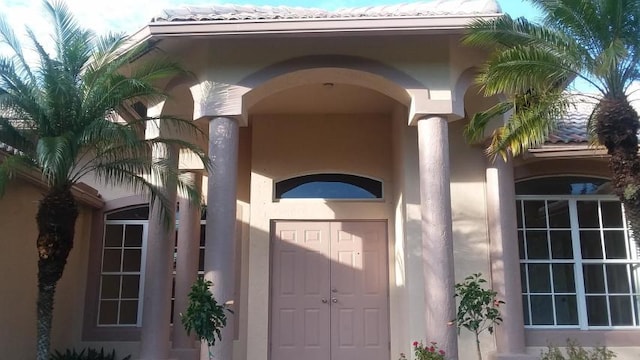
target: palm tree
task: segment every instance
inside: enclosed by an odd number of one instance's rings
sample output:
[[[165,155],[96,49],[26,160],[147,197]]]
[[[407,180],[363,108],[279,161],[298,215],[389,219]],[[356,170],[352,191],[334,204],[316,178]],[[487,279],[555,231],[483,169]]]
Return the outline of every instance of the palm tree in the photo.
[[[148,194],[151,202],[157,204],[169,224],[172,204],[161,190],[166,186],[173,185],[190,194],[195,201],[199,201],[198,189],[183,181],[170,161],[153,159],[151,155],[153,149],[159,147],[187,148],[196,154],[207,164],[204,152],[188,142],[169,138],[144,139],[141,135],[148,121],[163,121],[182,134],[188,130],[190,137],[200,133],[189,121],[170,118],[154,119],[145,117],[127,122],[119,120],[116,114],[124,104],[162,99],[163,93],[153,84],[182,72],[178,65],[167,60],[155,59],[136,66],[126,77],[121,70],[141,56],[144,49],[134,49],[124,54],[120,52],[125,40],[122,35],[95,36],[91,31],[80,27],[62,1],[44,2],[53,24],[53,50],[51,55],[31,31],[27,29],[28,39],[35,50],[36,60],[30,61],[26,58],[21,44],[4,17],[0,17],[0,39],[12,52],[11,57],[0,57],[0,141],[21,151],[6,158],[0,165],[0,192],[4,191],[10,178],[18,172],[27,169],[37,169],[48,186],[38,206],[36,221],[39,234],[36,242],[38,255],[37,342],[37,360],[46,360],[49,356],[52,315],[56,285],[62,274],[73,243],[78,207],[71,188],[85,176],[92,176],[106,184],[126,187],[142,194]]]
[[[628,97],[630,84],[640,79],[640,0],[529,0],[542,12],[542,23],[533,23],[523,18],[513,19],[507,15],[491,20],[478,20],[469,27],[464,43],[494,49],[476,80],[486,96],[504,94],[507,99],[484,112],[474,115],[466,130],[467,139],[474,141],[481,140],[488,125],[493,118],[511,112],[506,123],[493,132],[487,151],[489,155],[516,156],[530,148],[542,144],[551,131],[557,126],[557,122],[571,107],[576,98],[568,91],[575,80],[586,82],[596,90],[592,98],[595,105],[590,120],[589,129],[596,140],[607,148],[615,193],[624,205],[631,230],[640,233],[640,161],[638,157],[638,140],[639,118]]]

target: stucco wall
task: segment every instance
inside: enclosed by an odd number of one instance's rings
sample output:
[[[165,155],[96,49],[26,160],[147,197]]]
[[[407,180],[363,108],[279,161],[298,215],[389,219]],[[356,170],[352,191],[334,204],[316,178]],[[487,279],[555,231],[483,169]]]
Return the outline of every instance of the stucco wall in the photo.
[[[0,256],[0,286],[3,290],[0,300],[0,359],[27,359],[35,357],[36,327],[37,261],[35,246],[37,230],[34,220],[41,191],[25,181],[16,180],[10,184],[4,197],[0,198],[0,242],[2,249]],[[52,349],[62,349],[73,346],[80,340],[84,302],[90,226],[90,209],[81,206],[76,228],[76,239],[63,276],[59,283],[56,293],[52,337]]]
[[[478,272],[482,273],[484,278],[490,282],[491,277],[489,257],[489,246],[487,222],[485,188],[486,159],[481,147],[467,144],[461,134],[466,121],[462,120],[449,124],[449,132],[451,171],[452,214],[454,245],[455,276],[456,282],[462,281],[465,277]],[[471,359],[475,357],[475,342],[470,332],[463,330],[459,338],[459,359]],[[481,340],[484,353],[495,350],[493,337],[485,335]]]
[[[387,219],[392,217],[393,182],[391,164],[390,122],[388,116],[370,115],[285,115],[256,117],[252,121],[251,225],[248,255],[249,266],[247,342],[251,345],[247,348],[247,359],[266,359],[268,351],[268,338],[270,250],[270,225],[272,219]],[[343,172],[376,178],[384,182],[384,201],[336,201],[292,199],[273,202],[273,181],[316,172]],[[390,238],[393,233],[393,224],[389,223]]]

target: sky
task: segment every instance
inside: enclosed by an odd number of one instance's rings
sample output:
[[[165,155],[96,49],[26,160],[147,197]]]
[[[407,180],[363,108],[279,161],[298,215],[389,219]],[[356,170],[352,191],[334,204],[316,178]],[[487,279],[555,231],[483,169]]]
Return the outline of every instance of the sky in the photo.
[[[264,0],[65,0],[68,6],[83,26],[93,29],[100,35],[112,31],[119,32],[132,33],[141,28],[155,15],[159,14],[162,9],[167,8],[179,7],[185,5],[211,5],[217,3],[232,3],[276,6],[280,5],[310,7],[318,7],[330,10],[345,7],[354,7],[402,3],[410,0]],[[47,23],[43,20],[44,12],[41,0],[0,0],[0,14],[4,15],[16,32],[22,32],[26,24],[38,35],[47,35]],[[523,0],[498,0],[503,10],[513,16],[527,16],[531,17],[536,11]]]

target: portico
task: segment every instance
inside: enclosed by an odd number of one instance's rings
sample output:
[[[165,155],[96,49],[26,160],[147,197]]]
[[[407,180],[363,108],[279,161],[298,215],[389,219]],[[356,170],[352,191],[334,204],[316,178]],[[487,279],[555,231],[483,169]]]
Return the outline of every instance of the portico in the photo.
[[[227,21],[191,21],[189,15],[168,13],[150,24],[145,34],[159,40],[163,52],[180,58],[194,77],[179,81],[183,103],[193,109],[179,108],[206,128],[211,169],[206,177],[207,207],[204,277],[214,282],[213,295],[234,310],[220,340],[212,350],[219,359],[274,359],[290,353],[302,358],[339,359],[352,347],[357,355],[370,348],[384,359],[410,352],[412,341],[437,342],[450,359],[466,358],[468,337],[459,337],[452,321],[455,316],[454,283],[472,272],[482,272],[510,292],[517,283],[491,268],[484,201],[486,167],[482,150],[466,144],[460,135],[469,104],[483,102],[480,95],[470,91],[473,71],[482,55],[458,45],[462,23],[478,16],[495,16],[479,11],[451,17],[398,18],[394,24],[387,17],[345,22],[327,18],[311,21],[303,17],[284,21],[268,18],[234,30]],[[514,341],[485,341],[488,353],[496,349],[503,360],[525,355],[524,343],[514,334]],[[172,352],[154,353],[153,358],[193,358],[188,338],[175,336]],[[176,299],[184,299],[187,287],[179,265],[176,274]],[[518,315],[505,316],[505,327],[524,330]],[[517,253],[494,253],[496,261],[517,262]],[[508,237],[509,223],[494,231],[496,239]],[[155,342],[169,343],[169,333],[156,333]],[[327,191],[327,186],[344,186],[342,196]],[[198,262],[191,251],[178,264]],[[188,231],[181,222],[180,230],[196,236],[194,221]],[[360,31],[348,35],[343,31],[357,23]],[[510,208],[502,203],[494,217]],[[158,283],[171,283],[170,273],[166,278]],[[498,197],[510,195],[496,189]],[[198,31],[199,37],[183,37]],[[290,199],[287,190],[298,194]],[[368,42],[376,47],[358,46]]]

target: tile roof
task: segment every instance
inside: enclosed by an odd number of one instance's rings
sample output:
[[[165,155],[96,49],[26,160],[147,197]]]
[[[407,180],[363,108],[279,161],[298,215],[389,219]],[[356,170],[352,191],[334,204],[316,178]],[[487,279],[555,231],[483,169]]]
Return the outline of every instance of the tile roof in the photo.
[[[343,8],[332,11],[316,8],[277,6],[262,6],[225,4],[209,6],[188,6],[163,10],[161,14],[153,18],[151,22],[198,21],[263,20],[328,19],[371,17],[404,17],[427,16],[451,16],[462,15],[495,14],[501,13],[501,9],[496,0],[436,0],[428,2],[423,1],[399,4],[348,8]]]
[[[584,143],[589,141],[589,136],[587,128],[589,118],[594,108],[594,104],[586,102],[578,102],[564,117],[558,121],[557,128],[548,137],[546,144],[556,144],[554,145]]]
[[[10,155],[14,155],[21,154],[21,151],[7,144],[0,142],[0,152],[4,152],[10,154]]]

